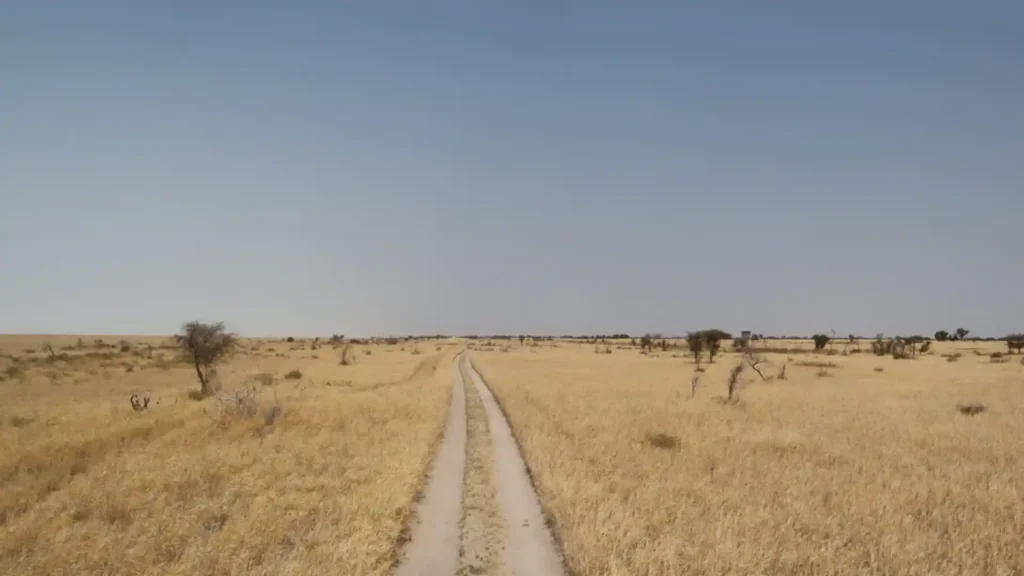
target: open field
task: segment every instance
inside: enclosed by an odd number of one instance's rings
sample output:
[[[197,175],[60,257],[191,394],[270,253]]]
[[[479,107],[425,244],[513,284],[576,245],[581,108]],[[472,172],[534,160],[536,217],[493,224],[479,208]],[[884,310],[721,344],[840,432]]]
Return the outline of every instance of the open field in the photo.
[[[1024,366],[1018,355],[992,360],[988,354],[1007,350],[1003,342],[936,342],[929,353],[909,361],[864,354],[810,355],[811,343],[770,341],[762,344],[792,351],[764,354],[772,362],[764,372],[771,378],[786,364],[786,380],[763,381],[749,369],[741,373],[737,403],[725,403],[727,375],[740,356],[726,352],[706,368],[691,400],[692,359],[682,350],[643,355],[622,343],[605,346],[544,342],[537,346],[476,343],[473,361],[501,403],[516,434],[547,514],[563,544],[568,569],[576,575],[603,576],[701,574],[900,574],[943,575],[1024,573]],[[975,416],[960,413],[957,404],[982,403],[988,410]]]
[[[192,366],[175,360],[177,353],[165,337],[127,337],[131,350],[96,346],[92,337],[83,337],[84,348],[77,348],[77,337],[0,337],[0,574],[38,575],[141,574],[386,574],[394,564],[396,546],[434,445],[440,435],[452,387],[455,347],[448,342],[423,342],[391,346],[353,346],[354,364],[339,366],[339,351],[326,345],[313,352],[309,343],[243,339],[240,351],[216,369],[225,393],[257,380],[256,413],[246,417],[224,411],[217,399],[191,400],[188,394],[199,389]],[[130,394],[153,393],[149,409],[136,413],[129,404]],[[53,344],[54,356],[40,349],[45,340]],[[301,371],[301,378],[284,378],[292,369]],[[109,345],[121,338],[103,337]]]
[[[606,576],[700,574],[1021,574],[1024,570],[1024,366],[1001,342],[945,342],[909,361],[880,357],[835,343],[835,354],[813,353],[810,341],[760,341],[764,380],[748,368],[740,373],[737,398],[727,401],[726,379],[742,356],[723,351],[691,388],[695,364],[684,348],[644,352],[624,341],[605,343],[469,341],[468,362],[454,363],[466,343],[455,340],[350,347],[351,365],[341,365],[336,347],[275,339],[242,339],[235,353],[218,365],[219,397],[196,400],[196,373],[165,337],[95,338],[0,336],[0,574],[388,574],[435,574],[437,565],[452,574],[562,574]],[[253,382],[250,413],[240,413],[221,399]],[[150,393],[148,409],[134,412],[128,397]],[[961,413],[968,404],[985,407],[979,415]],[[541,497],[538,504],[519,452]]]

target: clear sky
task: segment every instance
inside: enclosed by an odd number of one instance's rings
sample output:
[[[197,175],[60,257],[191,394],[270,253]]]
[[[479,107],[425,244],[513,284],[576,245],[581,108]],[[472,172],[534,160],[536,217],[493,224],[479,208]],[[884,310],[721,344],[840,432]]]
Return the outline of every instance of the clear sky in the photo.
[[[171,333],[186,319],[221,320],[245,334],[515,333],[677,332],[708,327],[778,334],[925,333],[962,326],[981,336],[1024,330],[1024,1],[912,1],[780,2],[458,1],[275,2],[6,0],[0,3],[0,333]]]

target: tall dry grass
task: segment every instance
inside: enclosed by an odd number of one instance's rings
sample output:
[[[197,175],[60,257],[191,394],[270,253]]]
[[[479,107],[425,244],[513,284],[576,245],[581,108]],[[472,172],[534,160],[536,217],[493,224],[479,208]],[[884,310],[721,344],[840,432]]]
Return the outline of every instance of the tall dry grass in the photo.
[[[502,403],[517,434],[544,505],[563,543],[569,567],[575,574],[593,576],[708,574],[917,574],[921,575],[1024,574],[1024,366],[1017,362],[992,364],[987,356],[964,356],[959,363],[948,363],[939,353],[1001,344],[938,344],[936,353],[909,361],[861,354],[829,357],[831,378],[816,378],[816,368],[795,366],[785,354],[769,354],[771,376],[788,361],[787,379],[762,382],[752,371],[743,371],[736,404],[725,403],[727,375],[739,356],[725,353],[702,375],[695,400],[689,400],[692,359],[640,356],[635,349],[598,356],[587,346],[514,350],[510,353],[475,352],[476,364]],[[988,410],[972,417],[960,413],[957,404],[982,403]]]
[[[186,393],[199,387],[189,366],[175,362],[171,349],[157,349],[153,359],[113,350],[111,356],[85,356],[97,350],[66,350],[69,358],[47,361],[48,353],[25,354],[26,338],[0,337],[0,375],[12,366],[20,367],[0,383],[0,548],[0,574],[38,575],[65,574],[387,574],[408,510],[442,426],[453,379],[450,346],[430,356],[401,353],[360,354],[353,366],[343,366],[327,346],[318,350],[275,342],[244,341],[243,351],[217,370],[225,392],[255,381],[260,409],[250,418],[222,413],[217,400],[191,401]],[[128,403],[130,393],[153,393],[149,410],[136,414]],[[289,370],[302,371],[302,380],[283,380]],[[276,405],[281,411],[271,419],[267,414]],[[125,361],[138,366],[128,373]]]

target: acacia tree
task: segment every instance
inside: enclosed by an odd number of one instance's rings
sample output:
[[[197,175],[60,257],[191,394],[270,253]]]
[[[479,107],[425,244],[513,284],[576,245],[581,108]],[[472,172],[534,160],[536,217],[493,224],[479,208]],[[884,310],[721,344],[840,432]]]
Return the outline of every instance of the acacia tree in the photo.
[[[692,332],[688,334],[686,339],[689,349],[694,356],[695,362],[699,365],[704,345],[704,340],[703,335],[699,332]]]
[[[815,334],[813,337],[815,351],[822,351],[826,345],[830,342],[831,338],[827,335],[823,334]]]
[[[223,322],[218,322],[214,324],[207,324],[196,321],[192,321],[184,324],[181,329],[181,333],[174,336],[175,340],[194,365],[203,395],[209,395],[214,392],[210,378],[212,366],[233,348],[237,340],[237,336],[227,331]]]
[[[731,339],[731,335],[723,330],[717,329],[708,329],[710,330],[705,330],[700,333],[702,335],[709,353],[709,361],[713,364],[715,356],[719,351],[723,340],[727,340]]]
[[[640,340],[640,346],[642,350],[652,351],[653,347],[653,339],[652,335],[648,333],[643,335]]]
[[[1023,348],[1024,350],[1024,334],[1011,334],[1006,337],[1006,341],[1009,353],[1012,353],[1015,349],[1019,354]]]

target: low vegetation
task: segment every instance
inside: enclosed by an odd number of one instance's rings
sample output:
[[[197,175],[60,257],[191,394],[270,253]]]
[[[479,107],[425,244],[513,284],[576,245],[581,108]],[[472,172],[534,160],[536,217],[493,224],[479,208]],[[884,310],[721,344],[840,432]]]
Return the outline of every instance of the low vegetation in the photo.
[[[1024,571],[1019,539],[1024,515],[1024,466],[1016,439],[1024,435],[1024,392],[1017,373],[984,363],[902,362],[881,373],[875,356],[850,354],[825,385],[817,385],[814,370],[791,371],[784,383],[763,382],[745,366],[732,378],[744,354],[729,354],[702,373],[691,372],[676,359],[616,355],[596,361],[590,346],[505,353],[478,352],[476,364],[501,401],[520,443],[543,502],[560,537],[571,573],[604,576],[635,574],[902,574],[915,575],[1012,574]],[[801,344],[786,342],[777,347],[798,350]],[[692,377],[689,396],[679,384]],[[935,354],[955,352],[940,346]]]
[[[447,412],[452,380],[450,346],[435,355],[378,355],[347,368],[288,352],[285,356],[229,354],[215,362],[222,390],[206,395],[197,384],[195,363],[134,356],[148,344],[175,358],[179,344],[166,338],[131,339],[132,353],[121,353],[119,348],[75,347],[68,359],[45,363],[49,353],[16,363],[5,355],[31,345],[38,350],[39,338],[0,336],[0,374],[17,365],[18,379],[0,382],[0,519],[0,573],[24,576],[125,574],[155,575],[389,574],[397,542]],[[278,385],[273,375],[298,368],[310,377]],[[53,337],[53,348],[74,347],[76,337]],[[139,367],[127,374],[120,363],[131,358]]]

